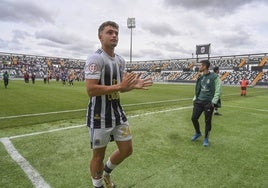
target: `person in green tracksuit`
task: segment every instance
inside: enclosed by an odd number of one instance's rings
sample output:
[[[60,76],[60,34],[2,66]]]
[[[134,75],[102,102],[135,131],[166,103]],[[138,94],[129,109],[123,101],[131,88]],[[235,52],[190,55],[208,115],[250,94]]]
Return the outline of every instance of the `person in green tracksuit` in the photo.
[[[3,75],[4,85],[6,89],[9,81],[9,75],[7,71],[5,71]]]
[[[218,102],[221,92],[221,82],[219,76],[213,72],[209,72],[210,62],[207,60],[202,60],[199,66],[199,70],[202,74],[197,78],[197,80],[195,88],[195,93],[193,105],[193,110],[191,119],[195,130],[195,134],[193,136],[191,140],[195,141],[201,136],[202,136],[200,129],[199,121],[198,120],[202,113],[204,112],[205,118],[205,135],[203,145],[207,147],[208,145],[209,147],[209,134],[211,130],[212,124],[211,126],[213,112],[214,108]]]

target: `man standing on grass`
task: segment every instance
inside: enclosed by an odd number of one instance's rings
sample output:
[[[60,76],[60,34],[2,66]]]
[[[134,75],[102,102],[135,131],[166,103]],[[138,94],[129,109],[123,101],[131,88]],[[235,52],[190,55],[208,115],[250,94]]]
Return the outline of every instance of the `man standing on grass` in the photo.
[[[98,32],[98,36],[101,44],[101,48],[87,58],[85,66],[85,75],[87,92],[90,97],[87,115],[87,124],[90,129],[90,137],[92,152],[93,150],[92,157],[90,164],[90,169],[93,186],[103,188],[103,178],[106,184],[106,187],[111,188],[115,187],[114,183],[111,180],[110,175],[113,169],[129,156],[131,155],[133,150],[132,145],[132,137],[127,119],[120,103],[120,92],[126,92],[135,89],[146,89],[153,84],[151,78],[141,79],[141,74],[135,74],[134,72],[128,73],[125,72],[125,62],[123,58],[115,53],[114,50],[118,42],[119,27],[117,23],[111,21],[107,21],[100,25]],[[114,140],[116,142],[118,149],[111,154],[104,166],[104,161],[106,148],[108,143]]]
[[[205,147],[209,146],[209,134],[211,130],[211,124],[214,107],[217,102],[218,101],[220,96],[221,88],[220,80],[218,75],[214,73],[209,71],[210,62],[207,60],[202,60],[199,66],[199,70],[202,74],[197,79],[195,90],[194,102],[193,105],[194,105],[192,115],[192,122],[195,130],[195,134],[193,136],[191,140],[195,141],[202,135],[200,129],[199,121],[198,120],[201,114],[204,112],[205,118],[205,136],[203,144]]]
[[[239,81],[239,83],[241,87],[241,96],[246,96],[246,92],[248,84],[249,84],[248,80],[246,80],[243,76],[243,79]]]
[[[5,88],[7,88],[9,80],[9,75],[7,71],[5,71],[3,75],[4,84]]]

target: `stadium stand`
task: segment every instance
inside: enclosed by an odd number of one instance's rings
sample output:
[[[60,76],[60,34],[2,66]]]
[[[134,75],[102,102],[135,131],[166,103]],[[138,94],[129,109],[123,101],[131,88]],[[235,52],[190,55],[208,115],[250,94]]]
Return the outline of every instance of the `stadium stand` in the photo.
[[[254,86],[257,85],[268,86],[267,77],[268,71],[268,67],[267,63],[268,59],[266,52],[261,54],[253,54],[212,57],[210,58],[211,64],[211,70],[216,66],[220,67],[220,75],[221,79],[225,85],[239,85],[239,81],[244,77],[249,80],[250,85]],[[198,70],[195,58],[191,58],[189,59],[177,59],[157,61],[137,61],[127,65],[128,70],[139,72],[142,71],[146,71],[148,72],[147,76],[152,76],[155,82],[194,82],[198,76]]]
[[[85,60],[74,59],[64,58],[53,57],[39,56],[20,54],[0,53],[0,72],[8,71],[11,78],[23,78],[26,73],[30,75],[35,72],[36,78],[44,78],[47,74],[51,79],[53,78],[57,80],[64,78],[62,77],[67,77],[72,74],[74,74],[77,80],[83,80],[84,78],[83,70],[85,62]]]
[[[74,76],[76,80],[84,80],[84,68],[85,60],[79,59],[52,57],[21,54],[4,53],[0,51],[0,77],[4,71],[8,71],[11,78],[23,78],[26,73],[31,75],[31,74],[35,73],[37,79],[43,78],[47,75],[52,79],[58,80],[61,79],[65,79],[72,75]],[[220,76],[223,84],[228,85],[239,85],[239,81],[244,77],[249,80],[250,85],[255,86],[255,85],[268,86],[268,58],[267,53],[263,53],[259,54],[252,54],[240,55],[224,56],[210,57],[211,65],[211,70],[216,66],[220,67]],[[188,59],[179,59],[140,61],[132,61],[132,63],[127,62],[126,65],[127,71],[143,72],[143,77],[151,76],[155,82],[181,82],[194,83],[198,75],[198,67],[195,58],[190,58]]]

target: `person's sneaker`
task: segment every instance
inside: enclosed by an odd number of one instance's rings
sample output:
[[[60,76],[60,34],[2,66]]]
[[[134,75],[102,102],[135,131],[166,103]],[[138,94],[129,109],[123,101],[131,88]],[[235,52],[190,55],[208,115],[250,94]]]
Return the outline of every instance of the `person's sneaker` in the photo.
[[[209,145],[209,143],[208,138],[205,138],[203,144],[203,146],[208,147]]]
[[[201,136],[203,135],[200,133],[195,133],[193,137],[190,139],[193,141],[195,141]]]
[[[221,116],[223,114],[218,113],[220,112],[215,112],[214,115],[218,115]]]
[[[115,188],[116,186],[115,185],[111,180],[111,178],[109,174],[108,175],[104,175],[104,177],[103,178],[106,185],[106,188]]]

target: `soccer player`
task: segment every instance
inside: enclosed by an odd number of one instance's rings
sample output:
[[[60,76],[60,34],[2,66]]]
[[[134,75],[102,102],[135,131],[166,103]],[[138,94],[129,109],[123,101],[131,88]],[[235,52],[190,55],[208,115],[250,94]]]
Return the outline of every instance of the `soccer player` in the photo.
[[[195,130],[195,134],[193,136],[191,140],[195,141],[202,135],[200,129],[199,121],[198,120],[201,114],[204,112],[205,118],[205,137],[203,143],[205,147],[209,146],[209,134],[211,130],[211,126],[212,118],[214,107],[217,102],[218,101],[220,96],[221,88],[220,80],[218,75],[214,73],[209,71],[210,62],[207,60],[201,60],[199,67],[199,71],[203,73],[197,78],[197,80],[195,88],[195,93],[193,107],[192,117],[191,119]]]
[[[90,97],[87,115],[87,124],[90,129],[90,139],[92,151],[92,158],[90,162],[90,170],[92,182],[94,187],[103,187],[103,178],[106,184],[106,187],[111,188],[115,186],[110,177],[111,172],[123,161],[132,154],[132,137],[126,115],[125,114],[120,103],[120,92],[126,92],[135,89],[148,89],[153,83],[151,78],[141,79],[141,74],[137,74],[133,72],[129,73],[125,72],[125,62],[123,58],[115,53],[114,50],[118,43],[119,26],[116,22],[108,21],[101,24],[98,30],[98,37],[101,44],[101,48],[87,58],[84,70],[85,70],[86,88],[87,92]],[[110,155],[106,164],[103,163],[105,155],[105,151],[108,143],[114,140],[116,143],[118,148]]]
[[[246,92],[248,84],[249,84],[248,80],[247,80],[243,77],[242,81],[241,79],[240,82],[239,81],[241,88],[241,96],[246,96]]]
[[[35,84],[35,81],[36,75],[33,71],[31,75],[32,84]]]

